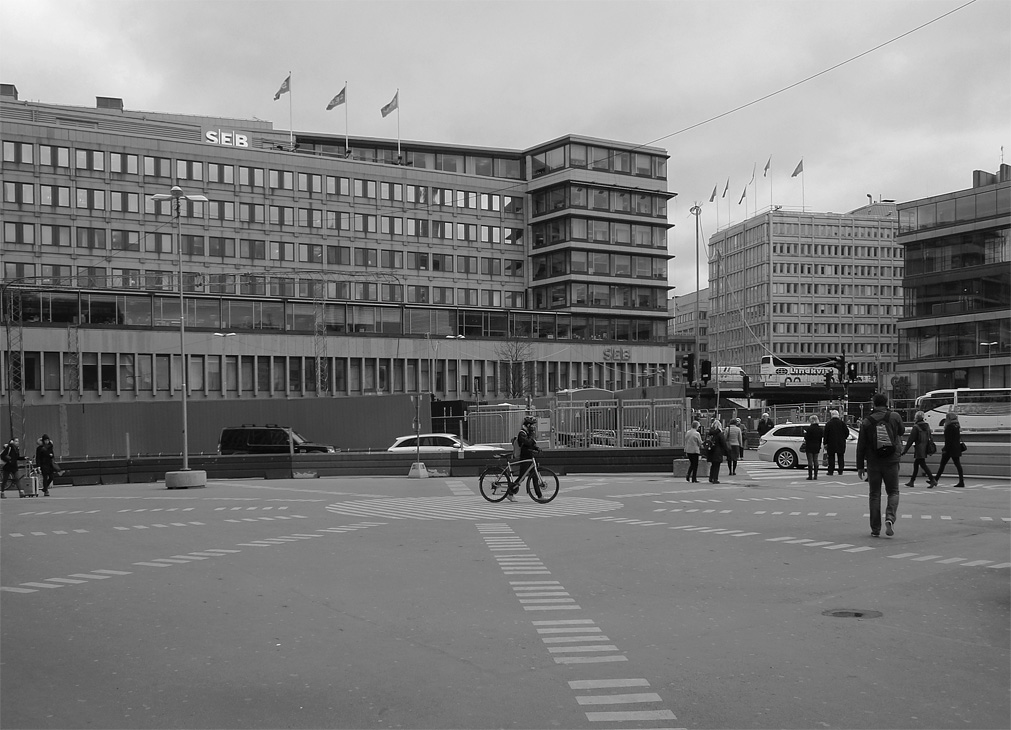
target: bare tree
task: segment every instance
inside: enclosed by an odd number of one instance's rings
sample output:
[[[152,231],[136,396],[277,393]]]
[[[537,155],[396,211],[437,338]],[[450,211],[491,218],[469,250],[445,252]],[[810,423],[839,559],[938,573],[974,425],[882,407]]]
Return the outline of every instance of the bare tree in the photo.
[[[501,366],[500,380],[501,388],[509,398],[520,398],[532,395],[532,370],[531,366],[532,346],[529,341],[515,338],[510,338],[502,342],[496,347],[495,352]]]

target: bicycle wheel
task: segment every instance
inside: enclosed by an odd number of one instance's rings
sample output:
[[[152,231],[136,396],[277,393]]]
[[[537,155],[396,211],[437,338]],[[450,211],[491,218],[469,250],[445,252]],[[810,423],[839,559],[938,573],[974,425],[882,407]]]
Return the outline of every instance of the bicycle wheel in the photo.
[[[479,486],[481,494],[487,501],[495,503],[503,500],[507,496],[509,485],[509,480],[504,467],[491,466],[485,469],[481,474],[479,478]]]
[[[547,468],[538,466],[538,470],[540,473],[541,483],[537,484],[536,476],[532,472],[527,478],[527,483],[526,488],[528,493],[533,500],[540,503],[549,503],[557,496],[559,488],[559,482],[557,477],[554,472]]]

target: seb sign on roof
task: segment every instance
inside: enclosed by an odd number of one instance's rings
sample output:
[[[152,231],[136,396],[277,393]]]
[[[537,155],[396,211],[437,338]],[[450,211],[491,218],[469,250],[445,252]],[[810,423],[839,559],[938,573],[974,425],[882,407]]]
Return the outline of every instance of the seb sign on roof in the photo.
[[[251,136],[247,133],[233,130],[213,129],[205,129],[203,131],[203,140],[205,143],[228,147],[250,148],[251,144]]]

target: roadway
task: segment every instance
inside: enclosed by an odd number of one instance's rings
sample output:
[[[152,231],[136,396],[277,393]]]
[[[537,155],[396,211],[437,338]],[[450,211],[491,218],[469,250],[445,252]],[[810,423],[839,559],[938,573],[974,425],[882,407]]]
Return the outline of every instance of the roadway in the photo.
[[[50,499],[4,499],[0,507],[0,728],[948,728],[1006,728],[1011,714],[1011,540],[1011,479],[967,479],[967,489],[903,487],[895,538],[870,538],[864,485],[851,474],[808,482],[804,471],[786,472],[750,460],[716,486],[657,474],[562,476],[561,494],[553,504],[483,502],[475,478],[358,478],[211,482],[206,489],[168,491],[162,483],[55,488]]]

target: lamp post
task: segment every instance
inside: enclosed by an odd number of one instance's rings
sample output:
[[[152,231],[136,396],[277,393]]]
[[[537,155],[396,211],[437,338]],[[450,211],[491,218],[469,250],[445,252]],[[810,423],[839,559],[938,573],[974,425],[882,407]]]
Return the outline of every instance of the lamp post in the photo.
[[[178,286],[180,313],[179,323],[180,341],[182,424],[182,471],[166,473],[166,486],[170,489],[177,488],[206,487],[206,472],[189,470],[188,431],[187,402],[188,396],[187,369],[185,346],[185,312],[183,278],[183,262],[180,226],[180,215],[181,201],[207,202],[208,198],[200,194],[187,194],[178,186],[173,186],[169,193],[161,193],[150,196],[151,200],[158,202],[169,200],[174,202],[174,220],[175,240],[178,256]]]
[[[980,342],[979,345],[987,347],[988,356],[987,381],[986,387],[991,387],[992,365],[992,347],[998,345],[1000,341],[993,341],[989,342]]]

